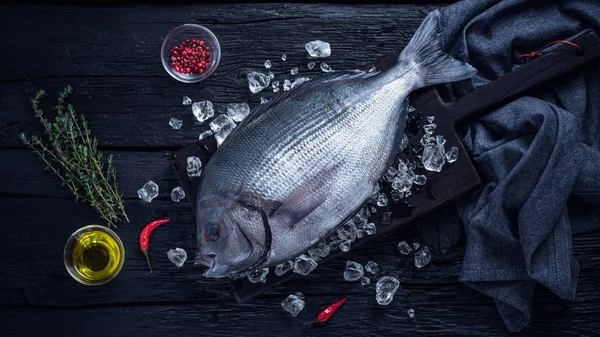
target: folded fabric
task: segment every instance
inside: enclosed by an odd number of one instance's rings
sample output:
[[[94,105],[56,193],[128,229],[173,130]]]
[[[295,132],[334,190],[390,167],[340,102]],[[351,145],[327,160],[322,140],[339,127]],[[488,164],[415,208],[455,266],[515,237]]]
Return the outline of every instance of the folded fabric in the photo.
[[[574,73],[558,85],[548,87],[537,97],[521,97],[482,117],[468,127],[463,141],[483,179],[482,188],[457,201],[457,211],[463,223],[467,241],[464,261],[459,281],[493,298],[509,331],[518,331],[529,323],[536,281],[548,288],[562,299],[575,299],[579,269],[572,252],[572,233],[600,228],[600,113],[600,66],[596,61],[583,72]],[[470,1],[466,0],[440,10],[446,51],[478,68],[478,73],[472,80],[447,86],[445,92],[449,95],[461,96],[509,72],[523,64],[520,54],[532,52],[552,41],[570,39],[588,28],[600,29],[600,1]]]

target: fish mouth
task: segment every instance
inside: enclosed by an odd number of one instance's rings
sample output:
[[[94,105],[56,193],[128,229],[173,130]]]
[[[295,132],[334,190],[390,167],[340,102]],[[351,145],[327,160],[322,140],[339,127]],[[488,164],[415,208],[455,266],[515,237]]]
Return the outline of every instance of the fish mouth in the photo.
[[[203,277],[212,278],[221,278],[226,276],[229,269],[228,265],[224,265],[218,264],[215,260],[216,254],[212,253],[208,255],[197,255],[194,261],[195,265],[203,265],[207,267],[203,273]]]
[[[207,267],[208,267],[207,270],[213,267],[215,263],[215,258],[216,254],[211,254],[207,255],[196,255],[194,262],[195,265],[203,265]]]

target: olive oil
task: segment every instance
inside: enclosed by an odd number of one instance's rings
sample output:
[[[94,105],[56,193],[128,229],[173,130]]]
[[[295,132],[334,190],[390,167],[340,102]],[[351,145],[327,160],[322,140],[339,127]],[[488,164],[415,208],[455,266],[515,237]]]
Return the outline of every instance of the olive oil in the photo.
[[[108,229],[97,226],[89,226],[76,231],[67,244],[67,248],[65,251],[65,263],[68,271],[78,282],[88,285],[96,285],[108,282],[118,274],[122,267],[124,259],[124,252],[122,244],[120,240],[115,233]]]

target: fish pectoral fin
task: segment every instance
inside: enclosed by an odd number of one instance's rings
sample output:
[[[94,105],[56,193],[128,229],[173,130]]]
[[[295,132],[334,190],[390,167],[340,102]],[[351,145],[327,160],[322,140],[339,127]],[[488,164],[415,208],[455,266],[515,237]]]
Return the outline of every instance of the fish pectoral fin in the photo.
[[[312,193],[311,189],[306,189],[304,188],[297,191],[284,200],[282,204],[278,208],[274,210],[271,216],[273,218],[277,218],[284,219],[283,223],[287,223],[292,226],[298,223],[305,217],[311,213],[324,202],[324,196]]]
[[[330,192],[324,182],[335,177],[335,176],[344,163],[338,162],[321,171],[295,191],[290,195],[273,211],[271,216],[285,219],[287,223],[293,226],[298,223],[304,218],[325,202],[327,196]]]

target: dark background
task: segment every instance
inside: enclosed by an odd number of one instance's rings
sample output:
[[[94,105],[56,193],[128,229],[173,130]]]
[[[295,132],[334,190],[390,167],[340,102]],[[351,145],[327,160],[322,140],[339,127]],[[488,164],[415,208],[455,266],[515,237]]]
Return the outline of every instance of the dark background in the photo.
[[[381,238],[322,266],[305,278],[298,278],[245,304],[237,304],[226,280],[202,279],[190,259],[181,269],[168,262],[166,251],[181,246],[191,255],[194,251],[195,231],[192,210],[187,202],[173,203],[168,194],[177,183],[165,155],[195,141],[206,126],[196,123],[190,108],[181,105],[182,96],[214,102],[217,114],[225,111],[226,103],[247,101],[253,107],[273,94],[270,90],[250,95],[244,75],[248,69],[263,69],[263,61],[270,59],[277,79],[287,78],[291,67],[299,67],[301,76],[319,72],[308,70],[304,42],[320,38],[332,44],[332,56],[325,60],[335,70],[369,62],[403,47],[427,13],[441,4],[354,5],[332,4],[256,4],[152,5],[123,4],[100,7],[96,1],[80,5],[60,1],[54,5],[36,3],[0,5],[0,217],[4,230],[0,238],[0,336],[187,336],[257,336],[261,335],[322,336],[461,335],[482,336],[508,334],[492,300],[457,282],[464,250],[463,239],[457,235],[435,252],[431,265],[417,271],[410,257],[401,256],[395,247],[399,240],[422,240],[423,234],[438,230],[435,218],[424,219],[391,237]],[[114,155],[121,190],[131,223],[121,223],[116,230],[126,246],[125,267],[116,279],[101,287],[86,287],[72,280],[62,265],[62,253],[67,237],[79,227],[102,222],[90,206],[75,203],[69,191],[62,187],[59,179],[45,170],[42,161],[19,142],[18,133],[37,134],[42,129],[33,116],[29,100],[38,89],[46,89],[50,95],[42,104],[49,112],[60,89],[69,84],[75,88],[71,103],[87,117],[103,151]],[[600,330],[599,232],[575,236],[573,250],[582,270],[575,302],[562,301],[540,285],[537,290],[532,321],[522,335],[592,335]],[[207,80],[196,85],[176,82],[165,72],[160,61],[160,43],[172,28],[184,23],[198,23],[210,28],[221,41],[222,57],[218,70]],[[376,261],[384,272],[398,276],[402,286],[391,305],[382,308],[375,301],[374,283],[365,288],[357,282],[344,282],[342,275],[347,258],[359,262]],[[173,220],[152,234],[150,253],[155,273],[150,274],[138,246],[138,233],[147,222],[167,215]],[[306,327],[301,324],[312,319],[321,308],[347,295],[348,301],[325,327]],[[287,295],[299,291],[305,293],[306,307],[296,319],[281,309],[280,303]],[[136,190],[151,179],[160,185],[160,196],[148,205],[138,199]],[[184,120],[181,130],[174,130],[167,124],[170,116]],[[417,316],[410,320],[405,312],[413,307]],[[281,54],[288,53],[288,62],[280,62]]]

